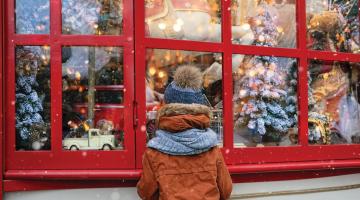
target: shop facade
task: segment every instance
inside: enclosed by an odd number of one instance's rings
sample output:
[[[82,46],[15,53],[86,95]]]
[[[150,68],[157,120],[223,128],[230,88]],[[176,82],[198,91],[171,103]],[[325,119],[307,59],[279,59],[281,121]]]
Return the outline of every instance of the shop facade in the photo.
[[[203,73],[203,92],[212,110],[211,127],[218,135],[219,144],[235,183],[300,179],[359,173],[360,161],[360,81],[359,4],[357,0],[329,1],[227,0],[180,1],[176,0],[40,0],[36,1],[8,0],[2,2],[0,11],[2,24],[0,58],[2,69],[1,83],[2,103],[1,146],[3,167],[2,180],[2,193],[29,190],[47,190],[89,188],[134,187],[141,172],[141,159],[148,140],[154,137],[156,113],[163,104],[164,89],[173,79],[172,75],[176,68],[183,65],[196,65]]]

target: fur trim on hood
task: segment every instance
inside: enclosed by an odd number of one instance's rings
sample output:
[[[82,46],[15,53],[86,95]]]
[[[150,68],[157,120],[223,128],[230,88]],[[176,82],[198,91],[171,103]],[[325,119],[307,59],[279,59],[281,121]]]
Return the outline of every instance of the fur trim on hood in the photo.
[[[157,119],[158,121],[160,117],[165,116],[183,115],[188,114],[193,115],[204,114],[210,118],[211,112],[210,108],[204,105],[198,104],[186,104],[174,103],[170,103],[172,104],[167,104],[160,108],[158,112]]]

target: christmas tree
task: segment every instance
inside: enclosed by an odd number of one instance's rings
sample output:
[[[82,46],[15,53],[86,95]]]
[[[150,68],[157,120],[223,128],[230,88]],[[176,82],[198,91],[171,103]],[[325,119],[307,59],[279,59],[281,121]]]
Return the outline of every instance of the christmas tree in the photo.
[[[44,34],[49,33],[50,15],[50,0],[38,0],[34,1],[22,0],[16,0],[16,33],[25,34],[35,33],[38,34]]]
[[[254,56],[250,61],[242,66],[238,72],[240,76],[239,80],[235,83],[239,89],[238,94],[235,94],[235,101],[240,104],[240,110],[237,116],[238,118],[236,123],[240,125],[245,125],[250,129],[253,134],[263,138],[265,136],[273,141],[279,141],[282,135],[286,133],[293,123],[289,118],[286,112],[285,100],[287,95],[285,90],[283,88],[285,81],[282,76],[282,72],[278,65],[278,60],[276,57],[268,56]],[[254,45],[272,47],[277,45],[278,31],[273,18],[268,10],[269,6],[265,3],[261,3],[259,6],[259,12],[254,18],[255,26],[253,30],[255,34],[255,38]]]
[[[326,139],[322,136],[326,133],[322,133],[322,131],[327,131],[322,129],[319,125],[329,124],[329,120],[326,115],[321,114],[315,111],[315,106],[316,102],[313,95],[314,90],[311,86],[312,80],[310,73],[306,76],[308,77],[308,109],[309,111],[308,116],[309,120],[308,131],[308,139],[310,143],[323,143]],[[291,121],[291,127],[294,127],[297,123],[298,118],[297,111],[297,63],[294,61],[288,69],[287,84],[289,86],[287,90],[286,107],[286,111]],[[311,61],[312,65],[316,65],[317,61]],[[314,66],[310,68],[316,68]]]
[[[41,100],[36,90],[39,86],[36,77],[37,73],[39,69],[39,55],[35,52],[25,48],[26,47],[18,47],[16,50],[16,140],[16,145],[17,149],[34,149],[34,135],[39,128],[36,127],[45,127],[47,126],[44,121],[42,115],[43,109],[43,105]],[[44,134],[46,135],[46,130]]]

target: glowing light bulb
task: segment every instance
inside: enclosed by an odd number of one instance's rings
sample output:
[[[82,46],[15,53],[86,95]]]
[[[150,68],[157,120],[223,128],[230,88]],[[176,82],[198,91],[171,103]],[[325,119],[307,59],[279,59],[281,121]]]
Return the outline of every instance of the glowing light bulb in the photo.
[[[150,67],[149,69],[149,73],[151,76],[155,75],[156,71],[155,67]]]
[[[247,93],[247,91],[243,89],[239,91],[240,98],[241,97],[245,97]]]
[[[165,30],[166,28],[166,24],[164,23],[159,23],[158,26],[160,30]]]
[[[265,39],[266,38],[262,35],[260,35],[258,39],[259,39],[260,42],[263,42]]]
[[[250,30],[250,24],[246,23],[242,25],[242,27],[246,32],[246,30]]]
[[[177,24],[174,24],[173,26],[173,30],[176,32],[180,32],[181,30],[181,25]]]
[[[75,74],[75,76],[76,80],[80,80],[81,79],[81,75],[80,72],[77,71]]]
[[[166,74],[162,71],[161,70],[158,74],[159,79],[160,78],[163,78],[165,75]]]

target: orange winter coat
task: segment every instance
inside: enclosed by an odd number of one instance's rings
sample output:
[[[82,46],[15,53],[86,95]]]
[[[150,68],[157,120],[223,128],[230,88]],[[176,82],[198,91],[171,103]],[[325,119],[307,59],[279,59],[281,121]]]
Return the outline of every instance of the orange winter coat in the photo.
[[[231,178],[227,169],[222,155],[218,147],[213,147],[208,151],[200,154],[194,155],[179,156],[169,155],[150,148],[146,150],[143,156],[143,173],[141,178],[137,185],[138,195],[144,200],[224,200],[229,198],[232,190],[232,183]]]

